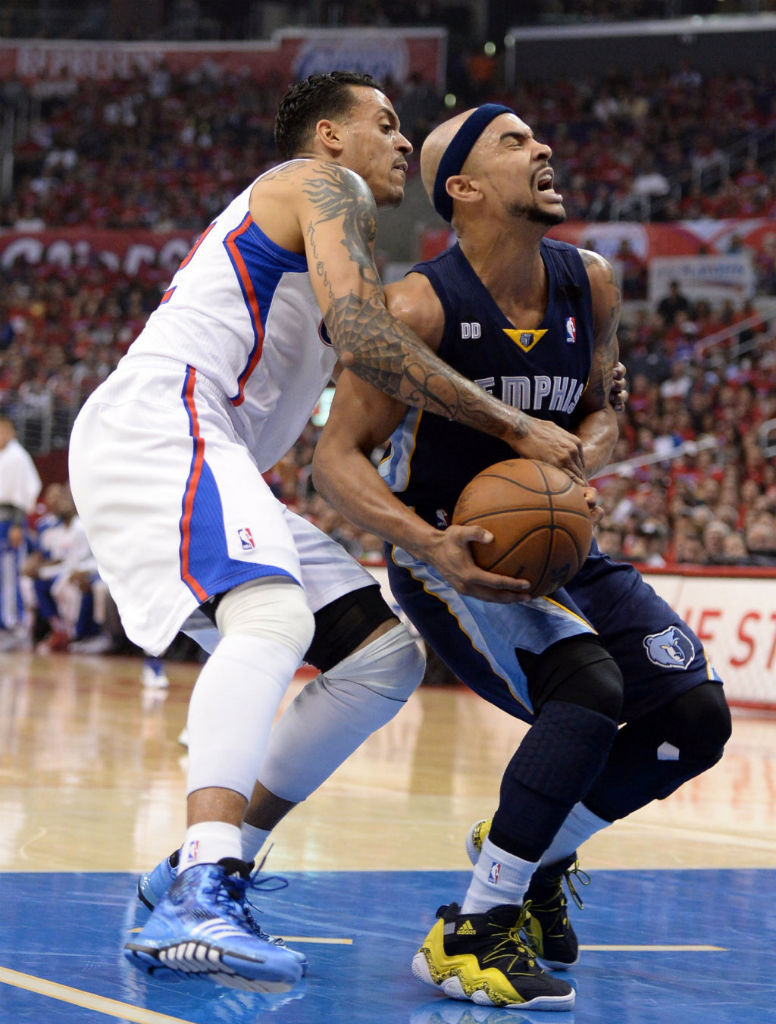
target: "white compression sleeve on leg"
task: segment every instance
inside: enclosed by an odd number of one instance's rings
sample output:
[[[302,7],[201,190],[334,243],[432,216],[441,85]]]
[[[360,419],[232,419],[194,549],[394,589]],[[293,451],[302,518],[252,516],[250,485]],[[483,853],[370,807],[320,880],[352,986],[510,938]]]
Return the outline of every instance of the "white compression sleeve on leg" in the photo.
[[[287,708],[272,731],[265,758],[258,777],[263,786],[276,796],[294,803],[304,800],[372,733],[390,720],[403,705],[422,679],[425,661],[423,654],[404,626],[398,625],[311,681]]]
[[[301,588],[289,580],[272,577],[250,581],[226,593],[218,605],[215,617],[217,626],[223,637],[234,635],[249,635],[273,640],[285,645],[295,652],[300,663],[312,641],[315,629],[315,620]]]
[[[188,719],[189,747],[188,794],[202,788],[219,787],[234,790],[249,799],[279,704],[312,638],[314,622],[300,587],[287,583],[265,583],[237,588],[222,599],[216,616],[222,639],[200,673],[190,700]]]

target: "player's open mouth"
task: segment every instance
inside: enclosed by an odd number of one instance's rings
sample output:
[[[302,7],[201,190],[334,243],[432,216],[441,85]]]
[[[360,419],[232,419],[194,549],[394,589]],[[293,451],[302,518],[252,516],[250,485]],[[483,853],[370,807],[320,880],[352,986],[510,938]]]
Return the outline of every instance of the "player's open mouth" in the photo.
[[[554,175],[553,171],[548,169],[540,173],[540,174],[537,180],[537,189],[542,192],[553,190]]]
[[[536,188],[546,199],[557,202],[562,200],[562,196],[554,190],[554,174],[553,170],[548,168],[540,172],[536,180]]]

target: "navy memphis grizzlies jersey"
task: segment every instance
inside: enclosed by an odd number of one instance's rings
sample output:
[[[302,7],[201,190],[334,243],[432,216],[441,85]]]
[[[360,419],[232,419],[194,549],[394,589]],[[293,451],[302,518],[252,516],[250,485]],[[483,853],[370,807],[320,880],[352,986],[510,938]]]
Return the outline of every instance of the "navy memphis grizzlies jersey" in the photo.
[[[548,276],[548,305],[538,329],[526,330],[506,319],[457,244],[430,261],[419,263],[412,269],[427,276],[441,302],[445,316],[445,331],[438,353],[441,358],[496,397],[536,418],[551,420],[568,430],[575,421],[574,413],[589,378],[593,350],[592,305],[589,280],[577,248],[567,243],[542,239],[541,254]],[[479,472],[493,463],[517,456],[506,442],[430,413],[411,408],[393,434],[379,471],[393,492],[429,522],[440,527],[446,526],[460,491]]]

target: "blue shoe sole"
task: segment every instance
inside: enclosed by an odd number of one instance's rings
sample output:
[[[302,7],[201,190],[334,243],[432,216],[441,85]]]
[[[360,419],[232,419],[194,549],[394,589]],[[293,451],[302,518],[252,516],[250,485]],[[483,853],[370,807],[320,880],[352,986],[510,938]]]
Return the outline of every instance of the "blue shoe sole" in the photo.
[[[156,949],[127,942],[124,949],[125,956],[132,965],[149,975],[162,980],[177,978],[207,980],[229,987],[271,994],[287,992],[303,978],[302,966],[294,960],[279,967],[256,962],[201,943],[190,940]]]

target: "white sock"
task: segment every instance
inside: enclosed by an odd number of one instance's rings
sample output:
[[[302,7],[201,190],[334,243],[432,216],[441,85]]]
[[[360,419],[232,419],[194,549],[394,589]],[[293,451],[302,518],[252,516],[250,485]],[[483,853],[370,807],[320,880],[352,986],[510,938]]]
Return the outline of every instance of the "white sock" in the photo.
[[[240,839],[240,829],[236,826],[221,821],[206,821],[188,827],[180,855],[179,870],[182,871],[198,863],[215,863],[225,857],[242,859]]]
[[[521,904],[532,875],[537,866],[537,862],[529,862],[500,849],[486,837],[483,843],[479,858],[474,867],[472,878],[462,905],[462,913],[481,913],[501,904]]]
[[[568,859],[589,837],[608,826],[612,823],[599,817],[579,802],[572,809],[556,834],[552,842],[542,856],[540,863],[545,865]]]
[[[281,700],[299,664],[298,655],[279,641],[242,634],[224,636],[200,672],[191,697],[187,721],[189,754],[188,794],[200,789],[218,787],[236,791],[249,799],[263,759],[273,721]]]
[[[242,852],[241,856],[244,861],[256,861],[259,852],[270,834],[271,830],[261,829],[251,825],[244,821],[241,826],[241,844]]]

